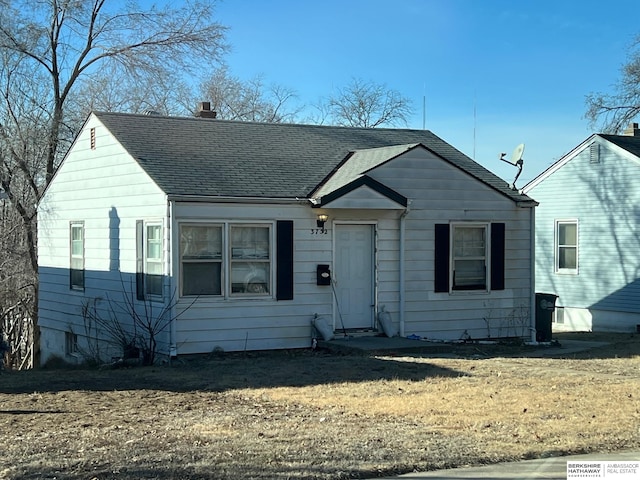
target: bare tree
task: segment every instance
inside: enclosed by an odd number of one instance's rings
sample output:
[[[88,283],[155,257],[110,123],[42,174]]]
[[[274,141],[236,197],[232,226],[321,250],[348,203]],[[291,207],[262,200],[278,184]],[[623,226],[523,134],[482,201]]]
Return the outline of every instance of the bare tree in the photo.
[[[332,124],[355,127],[373,128],[381,126],[391,126],[406,125],[408,119],[412,112],[411,101],[395,90],[389,88],[384,84],[379,84],[354,78],[347,86],[337,89],[336,93],[321,101],[316,107],[323,117],[322,124],[325,118]]]
[[[295,91],[287,87],[275,84],[266,87],[262,76],[258,75],[247,81],[243,81],[237,77],[230,74],[228,67],[224,66],[215,70],[209,78],[202,83],[201,90],[202,96],[211,102],[211,108],[217,112],[218,118],[229,120],[264,122],[275,123],[294,122],[302,107],[291,104],[297,97]]]
[[[621,69],[621,76],[614,88],[614,93],[592,93],[586,96],[587,111],[585,115],[593,129],[599,127],[602,132],[613,133],[619,133],[633,120],[640,114],[640,36],[638,36],[630,47],[627,62]]]
[[[0,234],[14,236],[13,246],[15,256],[25,255],[28,259],[27,283],[36,285],[37,260],[36,205],[41,194],[51,180],[88,109],[105,99],[105,95],[81,96],[88,93],[90,84],[112,87],[115,82],[120,81],[120,88],[137,86],[139,96],[146,95],[156,87],[158,92],[170,85],[175,77],[173,72],[192,73],[219,60],[226,47],[224,42],[225,28],[213,20],[214,0],[206,0],[146,7],[141,9],[131,2],[122,3],[105,0],[70,1],[66,0],[0,0],[0,188],[14,218],[19,218],[19,229],[12,223],[9,232],[4,229]],[[158,95],[152,101],[170,105],[169,97]],[[126,96],[119,96],[126,106],[143,105],[141,100],[125,102]],[[112,83],[104,82],[108,74]]]

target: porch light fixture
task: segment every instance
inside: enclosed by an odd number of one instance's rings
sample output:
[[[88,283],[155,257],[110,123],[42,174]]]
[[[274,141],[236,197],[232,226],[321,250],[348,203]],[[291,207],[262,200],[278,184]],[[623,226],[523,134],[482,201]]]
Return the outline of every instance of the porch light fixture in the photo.
[[[317,217],[317,227],[320,228],[324,229],[325,224],[328,219],[328,215],[324,214],[319,214]]]

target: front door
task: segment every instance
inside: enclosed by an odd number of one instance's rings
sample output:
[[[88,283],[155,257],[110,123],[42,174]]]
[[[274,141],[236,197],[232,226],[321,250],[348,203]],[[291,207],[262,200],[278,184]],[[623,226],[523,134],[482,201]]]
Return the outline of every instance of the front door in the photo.
[[[369,329],[374,327],[374,246],[373,225],[353,224],[336,224],[335,229],[335,253],[334,272],[337,311],[335,321],[335,330],[348,329]]]

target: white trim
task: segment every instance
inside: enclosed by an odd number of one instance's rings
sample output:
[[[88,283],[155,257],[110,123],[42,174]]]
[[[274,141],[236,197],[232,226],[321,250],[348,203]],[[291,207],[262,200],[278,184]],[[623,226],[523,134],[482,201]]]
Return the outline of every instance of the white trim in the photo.
[[[314,205],[316,203],[314,199],[294,197],[253,197],[215,196],[191,195],[168,195],[168,200],[179,203],[209,203],[213,204],[218,203],[259,204],[297,204],[301,203]]]
[[[571,160],[595,143],[608,149],[614,152],[618,155],[640,165],[640,158],[622,147],[607,139],[598,134],[593,134],[560,159],[545,170],[539,175],[528,183],[522,189],[523,193],[528,194],[531,190]],[[603,152],[600,149],[600,163],[602,163]]]
[[[531,189],[532,189],[559,169],[579,154],[592,143],[599,138],[597,134],[593,134],[550,166],[540,174],[528,183],[522,188],[522,192],[528,195]]]

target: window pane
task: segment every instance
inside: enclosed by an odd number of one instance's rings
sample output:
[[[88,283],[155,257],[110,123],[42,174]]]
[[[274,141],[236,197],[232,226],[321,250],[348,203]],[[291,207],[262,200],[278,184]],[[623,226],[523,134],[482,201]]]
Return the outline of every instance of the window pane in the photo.
[[[183,295],[221,295],[221,263],[217,262],[209,262],[207,263],[183,263],[182,268],[183,273],[182,282],[182,291]]]
[[[270,267],[269,263],[256,263],[234,262],[231,266],[231,293],[237,293],[260,294],[268,294],[270,290],[269,280],[270,276]]]
[[[162,249],[161,228],[158,224],[153,226],[147,226],[147,259],[161,259],[162,253]]]
[[[71,229],[72,237],[72,241],[80,240],[81,241],[83,237],[82,232],[83,234],[83,227],[79,225],[77,226],[72,226]]]
[[[70,273],[70,282],[72,287],[75,287],[84,288],[84,270],[71,268]]]
[[[484,260],[456,260],[454,263],[454,289],[459,289],[463,288],[468,289],[482,289],[486,288],[486,276]]]
[[[577,269],[577,249],[574,247],[559,247],[559,263],[558,265],[560,269]]]
[[[71,226],[71,256],[83,256],[83,226]]]
[[[81,223],[75,225],[71,225],[70,234],[70,284],[71,288],[84,289],[84,227]]]
[[[247,259],[252,258],[269,259],[269,227],[243,226],[233,226],[231,229],[231,246],[232,258],[237,259]]]
[[[146,293],[152,295],[162,295],[162,281],[163,277],[161,275],[145,274],[145,279]]]
[[[454,243],[453,248],[455,257],[485,257],[485,227],[455,227],[454,232]]]
[[[563,224],[558,224],[559,245],[569,245],[573,246],[577,245],[577,225],[574,223],[567,223]]]
[[[222,229],[218,226],[181,226],[180,252],[183,259],[200,259],[207,258],[218,259],[222,258]]]

